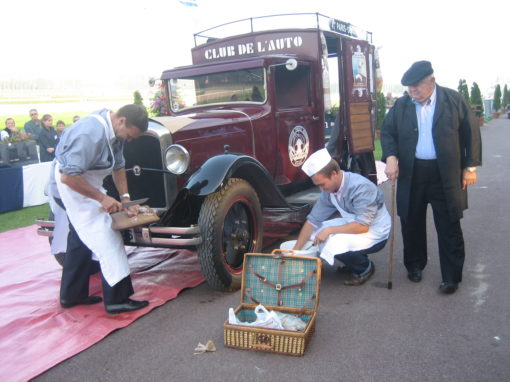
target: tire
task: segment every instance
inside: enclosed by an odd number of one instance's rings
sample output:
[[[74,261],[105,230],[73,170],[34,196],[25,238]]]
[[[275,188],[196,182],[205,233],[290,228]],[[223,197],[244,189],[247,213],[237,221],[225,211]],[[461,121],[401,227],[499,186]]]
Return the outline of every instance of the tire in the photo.
[[[201,232],[202,242],[198,248],[198,254],[202,271],[209,285],[216,290],[225,291],[232,291],[240,289],[244,254],[248,252],[260,252],[262,245],[263,221],[261,207],[257,194],[250,184],[243,179],[233,178],[217,192],[208,196],[201,207],[198,222]]]

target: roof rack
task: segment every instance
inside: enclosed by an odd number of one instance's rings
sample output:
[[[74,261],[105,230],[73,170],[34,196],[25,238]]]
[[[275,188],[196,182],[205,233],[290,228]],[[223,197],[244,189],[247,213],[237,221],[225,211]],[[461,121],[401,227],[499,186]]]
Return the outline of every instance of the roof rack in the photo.
[[[364,30],[349,23],[321,14],[317,13],[297,13],[279,14],[246,18],[218,25],[201,31],[194,34],[195,47],[211,41],[245,33],[252,33],[259,31],[288,28],[295,28],[297,18],[303,19],[298,24],[300,28],[315,28],[321,30],[326,30],[343,35],[359,39],[362,39],[372,43],[372,33]],[[284,18],[292,18],[291,25],[286,25]],[[212,30],[219,35],[211,35]],[[197,41],[197,39],[206,39],[203,42]],[[278,17],[278,23],[273,22]],[[302,25],[310,25],[305,27]],[[304,24],[304,21],[309,23]]]

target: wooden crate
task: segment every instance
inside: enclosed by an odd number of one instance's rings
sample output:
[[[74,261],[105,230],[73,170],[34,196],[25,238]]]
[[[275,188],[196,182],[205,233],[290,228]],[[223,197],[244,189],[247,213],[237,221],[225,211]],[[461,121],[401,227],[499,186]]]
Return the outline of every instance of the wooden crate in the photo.
[[[307,323],[305,330],[301,331],[293,331],[261,328],[242,325],[232,325],[225,321],[224,326],[224,344],[229,347],[240,349],[270,352],[298,356],[303,355],[311,339],[315,328],[319,299],[319,291],[321,275],[321,262],[317,257],[292,256],[292,251],[274,250],[272,254],[246,254],[243,269],[241,295],[241,303],[234,311],[241,322],[250,322],[255,320],[254,308],[260,303],[270,310],[297,315]]]

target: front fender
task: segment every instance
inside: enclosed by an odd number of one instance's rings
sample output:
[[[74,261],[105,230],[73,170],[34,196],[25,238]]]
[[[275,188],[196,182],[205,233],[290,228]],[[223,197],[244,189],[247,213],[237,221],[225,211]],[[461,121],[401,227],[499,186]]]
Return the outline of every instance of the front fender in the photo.
[[[189,179],[184,188],[188,189],[190,193],[199,196],[206,196],[218,191],[229,178],[240,178],[249,182],[256,191],[263,206],[272,207],[287,207],[288,204],[282,194],[276,186],[271,176],[262,164],[252,157],[240,154],[226,153],[209,158]]]

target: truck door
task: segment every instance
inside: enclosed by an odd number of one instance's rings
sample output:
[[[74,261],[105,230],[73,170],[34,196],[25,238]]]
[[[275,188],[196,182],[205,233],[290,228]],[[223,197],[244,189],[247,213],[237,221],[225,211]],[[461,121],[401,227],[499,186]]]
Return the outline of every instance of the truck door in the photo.
[[[349,148],[349,153],[353,159],[353,166],[352,171],[358,172],[376,182],[375,167],[373,156],[374,144],[375,114],[376,101],[374,55],[373,47],[366,41],[343,39],[343,63],[345,94],[347,137]]]
[[[277,130],[278,152],[275,181],[277,185],[283,185],[307,178],[300,168],[306,158],[322,144],[319,140],[323,131],[317,109],[317,105],[313,98],[313,85],[310,65],[300,61],[297,68],[291,71],[287,70],[284,66],[274,66],[274,82],[275,114]]]

